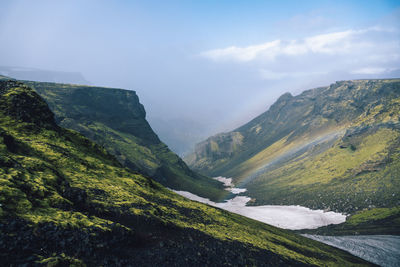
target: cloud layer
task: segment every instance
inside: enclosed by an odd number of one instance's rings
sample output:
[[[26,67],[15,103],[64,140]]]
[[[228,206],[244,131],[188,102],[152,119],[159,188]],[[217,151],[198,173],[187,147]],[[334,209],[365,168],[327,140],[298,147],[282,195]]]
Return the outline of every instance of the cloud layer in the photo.
[[[262,79],[272,80],[310,75],[326,74],[333,71],[343,71],[353,74],[366,74],[370,75],[387,73],[400,68],[400,51],[399,32],[392,28],[386,29],[379,27],[372,27],[364,29],[339,31],[321,34],[293,40],[275,40],[259,44],[243,47],[231,46],[226,48],[209,50],[201,53],[201,56],[218,63],[246,63],[254,67]]]

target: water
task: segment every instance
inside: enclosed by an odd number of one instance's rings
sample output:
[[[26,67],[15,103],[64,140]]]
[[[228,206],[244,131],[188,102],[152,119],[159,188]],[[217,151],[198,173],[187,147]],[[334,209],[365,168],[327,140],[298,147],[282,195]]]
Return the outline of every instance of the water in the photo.
[[[382,235],[370,235],[348,236],[322,236],[305,234],[304,236],[321,242],[341,249],[361,258],[371,262],[386,267],[391,267],[400,266],[400,236]]]

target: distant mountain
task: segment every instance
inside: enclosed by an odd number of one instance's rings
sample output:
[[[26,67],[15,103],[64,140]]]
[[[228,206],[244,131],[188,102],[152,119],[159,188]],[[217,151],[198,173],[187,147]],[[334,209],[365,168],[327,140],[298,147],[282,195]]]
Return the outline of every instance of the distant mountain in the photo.
[[[288,93],[281,96],[267,111],[246,124],[230,132],[219,134],[197,144],[195,153],[186,157],[186,162],[195,170],[207,175],[233,177],[235,184],[247,188],[246,195],[253,197],[253,204],[303,205],[309,207],[351,213],[365,209],[372,209],[376,207],[398,207],[400,203],[400,79],[389,80],[365,80],[341,81],[331,85],[306,91],[296,97]]]
[[[368,263],[345,252],[303,237],[253,220],[202,204],[190,201],[170,191],[151,179],[122,167],[115,157],[101,147],[77,132],[59,127],[46,102],[34,91],[20,82],[2,80],[0,84],[0,257],[3,266],[158,266],[162,265],[187,266],[223,265],[282,266],[368,266]],[[143,108],[137,105],[136,96],[133,92],[111,90],[121,101],[129,95],[131,111],[143,112]],[[101,94],[102,90],[85,88],[89,92]],[[157,138],[148,132],[147,141],[153,141]],[[76,88],[75,93],[82,97],[87,96]],[[96,113],[87,108],[88,115],[96,117]],[[104,103],[95,98],[92,105]],[[123,128],[137,125],[121,123]],[[78,109],[83,107],[76,104],[71,109]],[[70,91],[59,88],[64,94]],[[106,106],[109,112],[116,111]]]
[[[29,80],[33,81],[50,82],[80,84],[90,84],[83,76],[80,72],[66,72],[45,70],[33,68],[20,67],[0,66],[0,75],[1,75],[21,80]]]
[[[185,163],[162,142],[154,132],[145,118],[146,114],[144,108],[135,92],[130,90],[66,84],[24,81],[24,83],[34,89],[40,96],[44,98],[55,115],[55,119],[60,126],[78,131],[93,141],[103,146],[119,160],[124,166],[153,178],[165,186],[178,190],[189,191],[208,198],[216,200],[225,195],[222,184],[208,177],[196,173],[189,169]]]

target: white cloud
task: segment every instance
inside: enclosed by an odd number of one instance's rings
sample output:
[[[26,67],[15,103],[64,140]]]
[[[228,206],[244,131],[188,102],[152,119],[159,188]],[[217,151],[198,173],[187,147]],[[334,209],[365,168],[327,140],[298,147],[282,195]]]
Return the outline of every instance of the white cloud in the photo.
[[[305,39],[302,45],[306,48],[304,49],[315,53],[323,53],[332,54],[340,52],[345,52],[351,44],[349,44],[349,38],[356,33],[354,31],[348,30],[349,31],[337,32],[313,36]]]
[[[210,50],[201,53],[202,56],[215,61],[231,61],[246,62],[255,60],[272,61],[278,56],[296,56],[314,53],[315,54],[322,54],[331,55],[351,53],[365,47],[375,47],[380,44],[367,38],[364,41],[363,37],[369,33],[374,32],[380,32],[393,33],[393,29],[384,29],[380,27],[372,27],[367,29],[357,30],[350,30],[317,35],[301,39],[288,41],[276,40],[261,44],[242,47],[231,46],[226,48]]]
[[[351,29],[289,40],[279,40],[243,47],[232,46],[227,48],[209,50],[200,55],[216,63],[229,63],[229,65],[219,65],[231,70],[234,65],[237,70],[241,69],[240,78],[250,73],[262,81],[280,81],[322,80],[328,77],[338,77],[338,79],[347,79],[363,77],[392,77],[400,68],[400,41],[399,30],[392,27],[377,26],[357,30]]]
[[[250,61],[255,59],[259,54],[264,53],[265,56],[272,58],[276,52],[280,45],[280,40],[275,40],[275,41],[264,43],[259,45],[255,45],[241,48],[239,47],[233,46],[221,49],[217,49],[204,52],[202,56],[209,58],[216,61],[225,59],[229,58],[233,59],[237,61]],[[265,53],[269,51],[271,53]]]

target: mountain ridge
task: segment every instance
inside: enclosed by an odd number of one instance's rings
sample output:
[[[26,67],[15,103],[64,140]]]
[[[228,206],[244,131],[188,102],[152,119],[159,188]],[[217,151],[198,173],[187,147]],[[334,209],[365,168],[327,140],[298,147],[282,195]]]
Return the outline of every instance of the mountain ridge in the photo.
[[[399,154],[400,79],[375,79],[371,80],[340,81],[328,86],[307,90],[295,97],[285,93],[266,111],[247,123],[230,132],[214,136],[198,144],[196,152],[185,159],[189,166],[206,175],[232,177],[236,185],[248,188],[246,195],[252,197],[254,205],[266,204],[283,205],[301,205],[313,208],[332,210],[340,212],[352,213],[365,208],[383,207],[392,207],[400,205],[398,188],[399,180],[396,176],[399,167],[398,152]],[[233,139],[226,136],[241,136],[241,143],[233,146]]]

